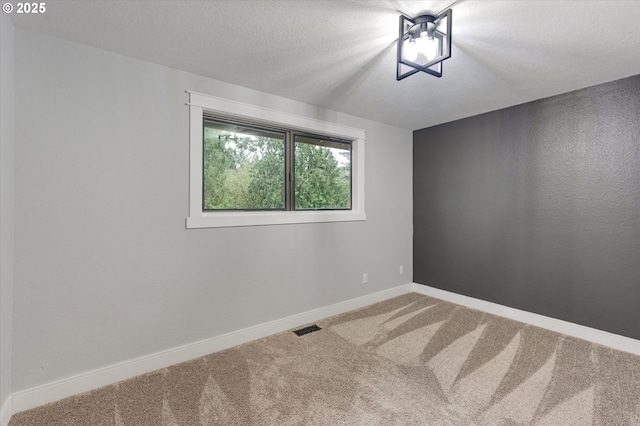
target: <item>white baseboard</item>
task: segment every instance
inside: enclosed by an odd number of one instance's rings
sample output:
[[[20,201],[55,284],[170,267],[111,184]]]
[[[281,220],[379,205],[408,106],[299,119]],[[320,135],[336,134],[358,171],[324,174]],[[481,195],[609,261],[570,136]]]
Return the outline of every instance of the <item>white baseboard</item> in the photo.
[[[225,349],[339,314],[408,293],[415,292],[550,330],[635,354],[640,356],[640,341],[591,328],[450,292],[419,284],[411,283],[287,317],[200,341],[80,374],[36,387],[14,393],[2,406],[0,413],[1,426],[6,426],[12,413],[16,413],[67,397],[108,385],[143,374]]]
[[[415,292],[450,302],[521,322],[609,347],[634,354],[640,356],[640,341],[627,337],[557,319],[513,308],[431,287],[414,283],[413,288]]]
[[[414,287],[411,283],[298,314],[189,344],[170,349],[146,356],[83,373],[64,379],[14,393],[12,404],[13,410],[8,409],[9,413],[15,413],[62,399],[77,394],[95,389],[159,369],[190,360],[244,343],[294,328],[325,318],[395,297],[413,291]]]
[[[13,412],[12,403],[12,396],[10,395],[2,404],[0,407],[0,426],[7,426],[10,420],[11,416]]]

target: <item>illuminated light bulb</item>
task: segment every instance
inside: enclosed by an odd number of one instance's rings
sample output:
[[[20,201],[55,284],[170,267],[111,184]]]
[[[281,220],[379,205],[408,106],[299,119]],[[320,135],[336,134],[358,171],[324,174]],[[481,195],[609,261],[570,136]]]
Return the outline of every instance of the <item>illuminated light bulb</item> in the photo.
[[[435,37],[429,37],[427,30],[420,33],[418,41],[418,51],[422,56],[426,57],[427,61],[430,61],[437,57],[439,48],[438,41]]]
[[[438,40],[435,38],[431,38],[426,41],[426,43],[424,46],[424,54],[429,62],[438,56],[439,46]]]
[[[405,58],[410,61],[413,62],[417,59],[418,53],[418,47],[417,47],[415,39],[411,38],[407,44],[406,42],[405,54]]]
[[[422,31],[417,41],[417,43],[418,53],[426,56],[426,53],[428,41],[428,35],[427,31]]]

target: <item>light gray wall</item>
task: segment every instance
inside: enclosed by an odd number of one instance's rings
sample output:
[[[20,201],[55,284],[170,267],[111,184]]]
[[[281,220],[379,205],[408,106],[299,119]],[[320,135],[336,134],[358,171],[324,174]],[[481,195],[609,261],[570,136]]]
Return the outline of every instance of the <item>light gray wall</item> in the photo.
[[[15,223],[14,392],[79,373],[411,282],[412,251],[411,132],[323,109],[16,28]],[[188,114],[186,89],[366,129],[366,222],[185,230],[188,209]],[[362,272],[369,272],[369,285],[362,285]],[[398,265],[405,265],[405,275],[398,275]]]
[[[640,75],[614,82],[421,130],[414,132],[414,280],[419,283],[635,338],[640,340]]]
[[[4,405],[11,394],[12,384],[11,362],[12,348],[13,250],[14,190],[14,168],[13,164],[14,154],[14,58],[14,29],[6,13],[0,16],[0,90],[1,94],[0,101],[0,231],[0,406]]]

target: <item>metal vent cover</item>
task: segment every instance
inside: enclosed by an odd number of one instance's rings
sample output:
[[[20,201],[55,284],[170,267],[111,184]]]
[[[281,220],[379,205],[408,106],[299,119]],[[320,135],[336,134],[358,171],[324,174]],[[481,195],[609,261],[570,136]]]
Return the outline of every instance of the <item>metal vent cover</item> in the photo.
[[[296,330],[293,331],[296,335],[301,336],[317,331],[322,329],[320,327],[314,324],[314,325],[309,326]]]

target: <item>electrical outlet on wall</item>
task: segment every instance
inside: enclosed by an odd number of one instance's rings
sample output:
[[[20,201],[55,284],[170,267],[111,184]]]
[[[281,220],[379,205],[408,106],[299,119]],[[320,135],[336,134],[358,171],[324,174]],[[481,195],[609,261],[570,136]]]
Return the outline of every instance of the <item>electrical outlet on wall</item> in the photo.
[[[363,273],[362,280],[363,284],[369,283],[368,282],[368,273]]]
[[[401,265],[399,267],[399,274],[402,275],[404,274],[404,267],[405,266]]]

